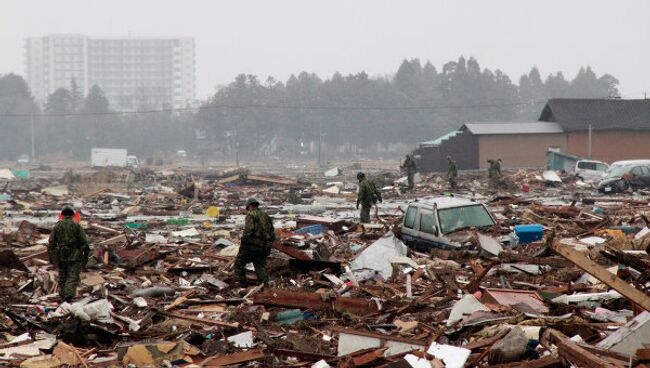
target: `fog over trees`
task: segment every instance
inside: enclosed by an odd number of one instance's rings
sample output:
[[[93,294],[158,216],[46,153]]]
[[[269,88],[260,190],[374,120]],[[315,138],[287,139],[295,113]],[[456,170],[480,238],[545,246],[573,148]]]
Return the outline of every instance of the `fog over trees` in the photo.
[[[85,97],[74,81],[70,90],[61,88],[52,93],[43,107],[39,109],[22,77],[12,74],[0,75],[0,124],[4,132],[0,136],[0,159],[14,159],[21,154],[30,154],[32,123],[37,157],[56,156],[87,160],[91,147],[123,147],[144,159],[158,152],[182,150],[215,158],[230,159],[237,152],[244,159],[315,157],[319,136],[325,158],[360,156],[378,154],[386,157],[403,153],[418,142],[435,138],[457,128],[465,122],[536,120],[546,100],[550,98],[613,98],[618,96],[618,79],[608,74],[598,76],[588,67],[581,68],[573,78],[567,78],[560,71],[543,77],[535,67],[514,81],[500,70],[482,69],[476,59],[462,57],[439,68],[417,59],[405,60],[391,77],[372,77],[363,72],[347,75],[338,73],[326,78],[305,71],[291,76],[285,81],[244,74],[239,75],[198,107],[174,111],[157,111],[143,103],[138,112],[113,112],[100,86],[92,86]]]

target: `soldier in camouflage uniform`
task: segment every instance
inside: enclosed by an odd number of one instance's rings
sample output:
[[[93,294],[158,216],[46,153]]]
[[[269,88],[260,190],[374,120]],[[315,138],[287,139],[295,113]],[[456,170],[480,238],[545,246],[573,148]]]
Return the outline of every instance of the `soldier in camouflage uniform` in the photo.
[[[245,221],[245,226],[241,241],[239,251],[234,264],[234,270],[238,285],[244,287],[248,286],[245,269],[247,263],[252,262],[254,266],[258,282],[267,284],[269,280],[266,268],[266,261],[272,248],[272,244],[275,240],[275,232],[273,226],[272,221],[268,215],[259,209],[259,201],[253,198],[249,198],[246,203],[246,208],[248,212]]]
[[[356,204],[358,210],[361,203],[360,218],[361,223],[370,223],[370,208],[378,202],[382,203],[382,198],[380,193],[373,182],[367,179],[364,173],[360,172],[356,175],[359,182],[358,196]]]
[[[63,219],[55,225],[50,235],[49,242],[48,254],[50,262],[58,267],[59,273],[59,293],[62,301],[71,301],[76,295],[76,290],[80,280],[80,272],[85,268],[88,258],[90,250],[84,230],[79,224],[74,221],[74,211],[71,207],[67,206],[62,209]]]
[[[501,162],[502,162],[501,158],[500,158],[496,160],[490,159],[487,161],[490,165],[488,169],[489,177],[490,179],[494,179],[499,177],[502,176],[501,167]]]
[[[502,162],[501,158],[497,159],[498,160],[490,159],[488,160],[489,166],[488,170],[489,182],[490,186],[496,186],[499,182],[500,177],[502,176],[501,167],[501,162]]]
[[[447,173],[449,185],[450,185],[451,189],[455,189],[457,185],[457,181],[456,180],[458,175],[457,171],[456,162],[450,157],[452,156],[447,156],[448,166],[448,173]]]
[[[414,159],[411,154],[407,154],[404,162],[402,166],[402,170],[403,168],[406,172],[407,174],[408,188],[410,190],[412,190],[414,186],[414,176],[417,171],[417,167]]]

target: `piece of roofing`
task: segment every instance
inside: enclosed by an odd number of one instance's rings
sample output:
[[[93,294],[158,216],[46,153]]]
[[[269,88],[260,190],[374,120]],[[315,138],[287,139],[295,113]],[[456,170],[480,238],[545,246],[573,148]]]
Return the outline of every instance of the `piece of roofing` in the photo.
[[[558,134],[564,132],[560,124],[549,122],[510,122],[502,123],[467,123],[460,129],[469,131],[472,135],[500,135],[523,134]]]
[[[593,130],[650,130],[650,100],[646,99],[625,100],[621,99],[549,99],[538,119],[543,122],[556,122],[566,131],[587,131],[590,124]]]

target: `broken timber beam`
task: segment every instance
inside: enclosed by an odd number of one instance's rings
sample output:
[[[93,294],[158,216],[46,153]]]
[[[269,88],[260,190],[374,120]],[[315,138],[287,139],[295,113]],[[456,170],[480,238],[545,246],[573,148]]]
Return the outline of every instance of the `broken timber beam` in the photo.
[[[240,323],[236,322],[228,322],[215,320],[211,319],[194,317],[178,313],[166,312],[161,312],[161,314],[168,317],[181,319],[199,323],[216,326],[222,327],[233,328],[238,328]]]
[[[540,257],[535,257],[529,256],[506,252],[501,252],[499,255],[499,259],[503,262],[509,263],[510,262],[522,262],[540,265],[546,265],[556,267],[568,267],[573,266],[573,263],[564,259],[560,258]]]
[[[544,333],[541,339],[541,343],[547,348],[549,348],[551,344],[557,346],[560,355],[571,363],[580,367],[601,368],[614,368],[618,366],[607,361],[601,358],[581,347],[576,343],[570,340],[567,336],[556,330],[552,329],[547,329]]]
[[[553,242],[553,250],[569,260],[583,270],[615,290],[628,299],[648,311],[650,311],[650,297],[608,271],[593,261],[569,247],[558,242]]]
[[[312,259],[305,253],[297,249],[283,245],[281,242],[274,242],[272,246],[275,249],[296,259],[304,261],[311,261]]]
[[[565,366],[560,360],[559,358],[551,355],[547,355],[536,360],[533,360],[518,362],[496,365],[491,366],[494,368],[561,368]]]
[[[469,293],[473,293],[479,290],[480,284],[482,280],[487,274],[495,265],[499,264],[499,262],[491,261],[487,266],[483,268],[482,272],[474,277],[470,283],[465,286],[465,290]]]
[[[163,309],[165,311],[170,311],[170,310],[175,308],[186,302],[189,298],[190,297],[198,291],[195,289],[191,289],[175,300],[170,304],[165,306]]]
[[[252,349],[245,351],[237,352],[230,354],[209,357],[202,362],[201,367],[219,367],[228,366],[260,359],[265,358],[265,355],[262,349]]]
[[[290,186],[294,186],[299,184],[294,180],[282,178],[265,176],[259,175],[247,175],[247,179],[250,180],[269,183]]]
[[[326,300],[324,295],[308,292],[296,292],[278,289],[267,289],[254,296],[254,303],[270,306],[276,306],[293,308],[321,310],[330,308],[336,311],[341,312],[345,311],[359,315],[364,315],[378,311],[377,304],[371,301],[366,299],[347,297],[332,297]]]

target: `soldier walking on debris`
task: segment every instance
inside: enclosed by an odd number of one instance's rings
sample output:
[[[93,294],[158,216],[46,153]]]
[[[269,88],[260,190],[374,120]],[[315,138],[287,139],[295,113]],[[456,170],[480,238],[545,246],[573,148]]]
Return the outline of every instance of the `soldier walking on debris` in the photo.
[[[414,159],[411,154],[407,154],[404,162],[401,168],[405,170],[407,174],[408,188],[410,190],[412,190],[414,186],[414,176],[417,171],[417,167]]]
[[[457,185],[457,181],[456,180],[458,175],[457,170],[456,163],[448,154],[447,158],[448,164],[448,170],[447,175],[449,184],[451,188],[451,189],[455,189]]]
[[[496,160],[491,159],[487,161],[490,165],[488,170],[489,176],[490,179],[497,178],[502,176],[501,167],[502,159],[500,158]]]
[[[239,286],[244,287],[248,286],[245,269],[246,264],[252,261],[257,277],[258,283],[268,284],[269,280],[266,268],[266,262],[272,248],[272,244],[275,240],[275,233],[271,218],[259,208],[260,202],[254,198],[249,198],[246,203],[246,209],[248,212],[246,216],[244,231],[242,235],[239,251],[234,264],[235,275]]]
[[[59,268],[59,294],[62,301],[71,301],[76,295],[76,290],[80,281],[80,273],[86,266],[90,250],[84,230],[79,224],[74,221],[75,212],[71,207],[65,206],[61,212],[63,219],[58,222],[54,227],[50,235],[49,242],[48,254],[50,262]]]
[[[501,162],[502,162],[501,158],[500,158],[496,160],[492,159],[486,160],[489,164],[488,172],[489,180],[490,185],[495,186],[499,181],[502,175],[501,168]]]
[[[378,202],[382,203],[382,198],[380,192],[377,190],[375,185],[372,181],[368,180],[363,172],[359,172],[356,177],[359,181],[358,197],[357,199],[356,208],[359,209],[359,204],[361,204],[360,217],[360,223],[370,223],[370,208]]]

